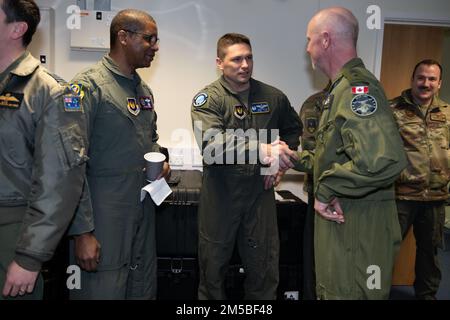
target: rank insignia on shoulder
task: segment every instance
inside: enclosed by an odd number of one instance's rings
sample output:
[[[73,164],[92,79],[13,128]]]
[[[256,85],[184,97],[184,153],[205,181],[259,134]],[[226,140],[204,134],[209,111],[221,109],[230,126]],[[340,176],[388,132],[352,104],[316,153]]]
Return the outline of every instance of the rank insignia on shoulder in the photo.
[[[137,103],[135,98],[127,98],[127,108],[130,113],[136,116],[140,113],[140,108],[138,104]]]
[[[151,97],[149,96],[142,96],[140,97],[139,98],[139,103],[142,110],[152,110],[153,108],[153,102]]]
[[[365,94],[360,94],[362,95],[355,95],[351,101],[351,108],[354,113],[359,116],[367,116],[371,115],[375,113],[377,109],[377,102],[375,98],[373,96]]]
[[[195,107],[199,107],[203,105],[207,102],[208,96],[207,94],[202,92],[196,95],[193,100],[193,106]]]
[[[365,94],[369,93],[369,87],[367,86],[352,86],[351,90],[352,92],[352,94]]]
[[[81,99],[80,96],[74,95],[65,95],[63,98],[64,104],[64,108],[66,112],[81,112],[82,110],[80,100]]]
[[[236,105],[235,107],[234,105],[234,114],[238,119],[243,120],[245,118],[246,114],[246,109],[245,107],[240,105]]]
[[[15,109],[19,108],[23,99],[23,94],[19,93],[6,93],[2,95],[0,95],[0,107],[10,108],[11,109]]]
[[[84,90],[83,92],[82,84],[74,83],[72,83],[69,85],[71,90],[74,94],[79,96],[81,100],[84,96]]]
[[[270,112],[270,109],[268,103],[264,102],[259,102],[261,103],[252,103],[251,107],[251,111],[253,114],[257,114],[266,113]]]

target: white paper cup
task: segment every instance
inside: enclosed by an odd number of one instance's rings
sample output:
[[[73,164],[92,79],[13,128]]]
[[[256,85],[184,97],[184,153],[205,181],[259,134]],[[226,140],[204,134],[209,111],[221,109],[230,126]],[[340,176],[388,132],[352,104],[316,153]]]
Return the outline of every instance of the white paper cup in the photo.
[[[147,181],[152,182],[156,180],[156,179],[162,171],[163,169],[164,161],[166,160],[166,156],[164,154],[157,152],[149,152],[144,155],[144,159],[146,160],[146,173]]]

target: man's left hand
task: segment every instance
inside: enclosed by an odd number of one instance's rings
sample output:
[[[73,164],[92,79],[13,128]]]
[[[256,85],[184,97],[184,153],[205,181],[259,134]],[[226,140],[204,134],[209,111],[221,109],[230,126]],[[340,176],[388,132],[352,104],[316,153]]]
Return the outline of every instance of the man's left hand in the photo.
[[[2,293],[6,298],[7,296],[16,297],[18,294],[22,296],[26,293],[32,293],[34,289],[35,284],[39,271],[30,271],[25,269],[20,266],[14,261],[12,261],[8,268],[5,282]]]
[[[160,178],[165,178],[167,180],[169,179],[171,174],[171,170],[170,166],[168,162],[164,162],[163,169],[162,171],[157,178],[157,180],[162,179]]]
[[[315,212],[320,215],[324,219],[336,222],[340,224],[345,222],[344,215],[340,204],[338,199],[334,198],[330,203],[326,203],[320,202],[316,197],[314,205]]]

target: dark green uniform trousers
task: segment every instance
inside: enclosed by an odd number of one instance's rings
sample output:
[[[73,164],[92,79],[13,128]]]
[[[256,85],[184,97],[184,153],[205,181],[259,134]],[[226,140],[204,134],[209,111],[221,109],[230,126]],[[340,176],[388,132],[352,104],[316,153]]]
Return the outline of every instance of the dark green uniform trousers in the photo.
[[[263,176],[248,172],[245,166],[241,168],[224,166],[219,168],[205,168],[199,209],[199,256],[200,278],[198,294],[199,299],[209,299],[222,300],[226,299],[224,281],[236,241],[245,272],[244,288],[245,292],[244,298],[254,300],[259,299],[268,300],[275,299],[278,285],[279,273],[279,241],[275,201],[273,189],[263,191]]]
[[[147,196],[143,204],[139,203],[130,204],[111,201],[107,202],[99,201],[94,204],[94,212],[101,207],[102,212],[109,212],[109,215],[102,215],[101,220],[97,216],[96,225],[100,225],[95,234],[101,246],[100,261],[97,272],[81,272],[81,290],[74,289],[70,291],[70,299],[81,300],[147,300],[156,299],[157,286],[156,281],[157,266],[155,236],[155,212],[149,196]],[[111,185],[119,189],[128,186],[124,183],[112,183]],[[109,178],[109,181],[121,178],[119,177]],[[72,260],[74,256],[72,252],[71,256]]]
[[[395,200],[378,200],[374,201],[355,199],[345,199],[339,198],[346,222],[341,224],[324,219],[317,215],[315,221],[315,246],[316,290],[319,299],[388,299],[391,285],[393,267],[401,242],[401,235],[398,220]]]
[[[308,193],[308,203],[303,234],[303,297],[302,295],[303,300],[316,300],[316,290],[315,286],[316,282],[315,275],[314,250],[314,224],[315,216],[314,203],[315,199],[312,193]],[[312,182],[312,179],[308,180]]]
[[[442,240],[443,228],[445,217],[445,205],[443,201],[432,201],[428,202],[422,201],[415,201],[397,200],[398,215],[403,237],[405,237],[411,225],[413,225],[413,229],[416,240],[415,280],[414,286],[417,299],[434,299],[439,287],[441,279],[441,273],[438,258],[437,248],[442,246]]]
[[[22,222],[0,225],[0,300],[6,299],[1,293],[3,289],[6,279],[6,275],[7,269],[9,265],[12,261],[15,255],[16,242],[19,236],[20,229],[22,225]],[[37,279],[34,290],[31,294],[26,294],[23,296],[18,295],[14,298],[10,297],[6,298],[11,300],[39,300],[43,298],[43,279],[41,273]]]

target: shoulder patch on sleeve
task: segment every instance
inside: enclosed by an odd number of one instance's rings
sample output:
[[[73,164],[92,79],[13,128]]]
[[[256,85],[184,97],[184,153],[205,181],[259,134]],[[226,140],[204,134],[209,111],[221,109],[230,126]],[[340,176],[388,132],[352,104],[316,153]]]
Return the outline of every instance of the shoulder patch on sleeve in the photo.
[[[82,109],[81,100],[80,96],[79,96],[71,94],[67,95],[64,95],[63,98],[64,106],[64,110],[67,112],[82,112]]]
[[[82,84],[76,83],[70,83],[69,86],[71,90],[73,93],[74,94],[80,97],[80,99],[83,99],[84,96],[84,92]]]
[[[194,97],[193,102],[193,106],[195,107],[199,107],[203,105],[207,102],[208,98],[208,97],[207,93],[203,92],[201,92]]]
[[[351,109],[356,115],[364,117],[367,116],[371,115],[375,113],[377,109],[377,103],[376,99],[372,96],[367,94],[363,94],[359,95],[355,95],[351,101]]]

